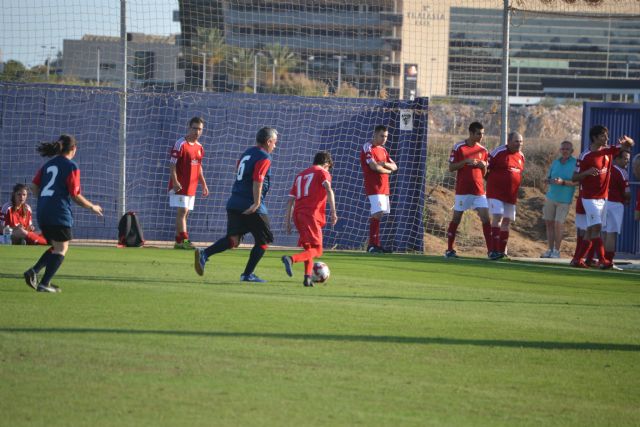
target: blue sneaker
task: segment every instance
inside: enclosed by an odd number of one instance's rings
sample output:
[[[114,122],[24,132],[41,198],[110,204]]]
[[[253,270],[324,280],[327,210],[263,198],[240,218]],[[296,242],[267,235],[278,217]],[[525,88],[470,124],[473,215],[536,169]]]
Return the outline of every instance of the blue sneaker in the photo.
[[[267,281],[260,278],[256,275],[254,273],[250,273],[252,274],[244,275],[244,274],[240,276],[240,280],[246,282],[262,283],[266,283]]]
[[[206,255],[204,250],[200,249],[195,249],[194,254],[194,264],[195,270],[198,275],[202,276],[204,272],[205,265],[207,261]]]
[[[284,256],[281,258],[283,265],[284,263],[285,270],[288,276],[291,277],[292,277],[293,273],[292,272],[292,267],[293,261],[292,263],[292,258],[288,256]]]

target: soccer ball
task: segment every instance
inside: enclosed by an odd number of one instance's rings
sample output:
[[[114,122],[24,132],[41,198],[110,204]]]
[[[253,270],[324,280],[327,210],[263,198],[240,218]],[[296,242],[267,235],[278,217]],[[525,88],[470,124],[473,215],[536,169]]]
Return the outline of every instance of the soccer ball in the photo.
[[[325,282],[329,279],[330,275],[330,271],[328,265],[322,262],[315,262],[313,266],[312,272],[312,276],[311,278],[313,282],[317,283],[321,283]]]

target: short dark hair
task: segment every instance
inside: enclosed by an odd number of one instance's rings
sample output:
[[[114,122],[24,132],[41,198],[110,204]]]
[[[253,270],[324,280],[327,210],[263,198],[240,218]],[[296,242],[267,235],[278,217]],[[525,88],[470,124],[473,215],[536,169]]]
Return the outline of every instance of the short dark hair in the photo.
[[[476,133],[477,131],[485,129],[484,128],[484,127],[481,123],[476,121],[477,122],[472,122],[469,126],[468,130],[472,133]]]
[[[191,119],[189,122],[189,126],[191,126],[195,123],[196,124],[202,124],[204,127],[204,121],[201,117],[197,116],[196,116],[192,118]]]
[[[620,158],[626,153],[628,153],[631,158],[632,153],[631,152],[631,151],[625,148],[621,148],[623,149],[620,149],[614,158]]]
[[[257,144],[261,145],[265,145],[269,139],[277,137],[278,134],[276,129],[275,128],[267,127],[263,127],[257,132],[256,136],[256,140]]]
[[[594,138],[599,136],[605,133],[608,133],[608,129],[605,126],[601,125],[596,125],[592,127],[591,126],[589,133],[590,141],[593,141]]]
[[[381,131],[388,131],[388,127],[385,125],[376,125],[374,129],[374,133],[377,133]]]
[[[317,153],[314,155],[313,165],[322,165],[328,162],[331,168],[333,165],[333,161],[330,153],[326,151],[321,151]]]

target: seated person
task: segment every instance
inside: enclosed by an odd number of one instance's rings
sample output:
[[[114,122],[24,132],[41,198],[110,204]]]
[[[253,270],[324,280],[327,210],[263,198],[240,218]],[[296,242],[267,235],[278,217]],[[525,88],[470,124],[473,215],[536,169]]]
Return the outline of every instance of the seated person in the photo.
[[[11,197],[11,201],[4,204],[0,212],[0,224],[2,231],[7,226],[12,227],[12,232],[11,239],[13,244],[46,245],[46,240],[41,234],[34,232],[35,228],[32,221],[32,212],[31,208],[26,202],[28,195],[28,187],[24,184],[16,184],[13,188]]]

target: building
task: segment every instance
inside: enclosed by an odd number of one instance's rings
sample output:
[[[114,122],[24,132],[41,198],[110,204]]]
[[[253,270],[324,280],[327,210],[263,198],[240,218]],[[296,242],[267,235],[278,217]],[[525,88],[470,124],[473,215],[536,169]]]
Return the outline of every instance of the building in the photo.
[[[176,36],[159,36],[136,33],[128,33],[127,54],[129,72],[128,73],[129,87],[148,87],[173,88],[181,86],[184,81],[184,71],[179,65],[179,60],[181,56],[180,49],[176,44]],[[121,45],[119,37],[85,35],[79,40],[63,40],[63,50],[62,75],[72,76],[83,80],[118,86],[122,84],[122,68]]]

